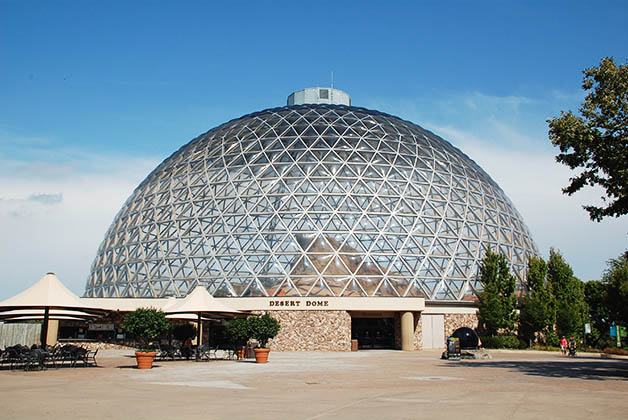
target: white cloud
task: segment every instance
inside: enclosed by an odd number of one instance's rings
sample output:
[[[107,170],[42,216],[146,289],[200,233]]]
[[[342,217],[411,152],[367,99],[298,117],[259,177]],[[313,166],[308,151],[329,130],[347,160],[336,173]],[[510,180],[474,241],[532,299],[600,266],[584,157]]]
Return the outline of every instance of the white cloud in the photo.
[[[124,202],[140,182],[159,162],[160,158],[142,158],[94,155],[64,151],[66,164],[0,160],[0,198],[0,231],[4,235],[0,245],[0,263],[3,268],[3,275],[0,279],[0,300],[18,293],[36,282],[48,271],[55,272],[66,285],[77,294],[82,295],[92,261],[108,227]]]
[[[36,193],[30,195],[27,200],[37,202],[46,205],[52,205],[61,203],[63,199],[63,193]]]
[[[498,114],[503,114],[506,109],[509,112],[519,113],[523,107],[537,103],[538,101],[528,97],[511,95],[503,96],[486,95],[480,92],[476,91],[459,95],[453,96],[440,102],[442,108],[452,108],[452,105],[456,110],[465,109],[476,112],[480,112],[484,115],[492,116]],[[465,107],[460,107],[461,103]]]
[[[500,185],[522,215],[543,255],[547,259],[550,246],[559,249],[574,269],[575,275],[584,280],[599,279],[607,260],[616,257],[628,247],[628,215],[618,219],[607,219],[599,223],[590,220],[582,205],[587,204],[601,204],[602,189],[587,188],[571,196],[564,195],[561,191],[574,172],[554,161],[555,151],[549,146],[544,147],[528,138],[526,134],[517,132],[497,124],[488,129],[482,139],[456,128],[429,126],[432,130],[453,143],[477,163]],[[503,136],[509,137],[507,142],[498,141]],[[514,143],[516,147],[509,147]]]

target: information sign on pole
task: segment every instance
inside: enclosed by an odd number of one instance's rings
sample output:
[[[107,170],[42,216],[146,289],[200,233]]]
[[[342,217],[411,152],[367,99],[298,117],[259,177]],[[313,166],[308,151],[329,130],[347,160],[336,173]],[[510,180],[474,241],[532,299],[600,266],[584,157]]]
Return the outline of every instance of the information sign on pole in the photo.
[[[585,323],[584,325],[584,329],[586,334],[590,334],[591,332],[591,327],[590,323]]]
[[[612,337],[616,337],[617,335],[617,327],[615,326],[610,326],[610,336]]]

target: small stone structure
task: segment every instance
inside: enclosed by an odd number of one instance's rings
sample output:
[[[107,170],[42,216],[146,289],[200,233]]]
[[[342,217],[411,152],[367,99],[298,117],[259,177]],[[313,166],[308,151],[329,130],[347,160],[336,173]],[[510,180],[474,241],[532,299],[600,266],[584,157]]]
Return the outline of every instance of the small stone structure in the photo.
[[[461,358],[466,359],[488,360],[492,360],[492,357],[488,350],[484,349],[476,349],[478,350],[470,349],[462,349],[461,352]]]

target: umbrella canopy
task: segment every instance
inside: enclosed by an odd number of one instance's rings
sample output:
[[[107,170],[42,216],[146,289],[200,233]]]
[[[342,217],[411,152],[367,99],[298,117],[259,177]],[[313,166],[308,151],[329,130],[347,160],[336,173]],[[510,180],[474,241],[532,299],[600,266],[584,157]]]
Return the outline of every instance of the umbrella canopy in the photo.
[[[102,312],[102,311],[83,302],[77,296],[64,286],[54,273],[48,273],[34,285],[22,292],[4,301],[0,302],[0,311],[4,311],[18,309],[33,309],[37,308],[42,309],[50,308],[65,309],[77,309],[85,311]]]
[[[45,309],[21,309],[17,310],[0,311],[0,320],[5,319],[10,319],[29,316],[32,319],[42,319],[45,314]],[[49,309],[49,315],[50,319],[61,316],[68,316],[83,319],[89,319],[99,317],[99,315],[79,310]]]
[[[197,285],[193,291],[184,298],[169,305],[164,308],[164,312],[168,314],[183,314],[188,313],[211,315],[221,315],[232,316],[243,312],[234,309],[228,306],[216,299],[201,285]]]
[[[184,313],[186,314],[170,314],[166,315],[166,318],[169,319],[181,320],[196,321],[197,319],[197,315],[195,314],[190,314]],[[217,318],[206,317],[208,316],[203,316],[201,317],[203,321],[212,320],[213,320]]]
[[[39,321],[43,319],[43,315],[26,315],[22,316],[17,316],[6,318],[0,319],[3,323],[18,323],[28,321]],[[73,316],[63,315],[50,315],[47,320],[64,320],[81,321],[85,321],[84,317]]]
[[[41,341],[44,346],[47,340],[48,321],[53,313],[56,320],[60,316],[67,316],[75,318],[87,318],[97,314],[104,314],[106,311],[81,301],[77,296],[64,286],[54,273],[48,273],[34,285],[19,294],[4,301],[0,302],[0,316],[8,320],[13,319],[26,319],[24,315],[28,316],[28,319],[43,319]]]
[[[197,345],[200,345],[201,317],[218,316],[236,316],[242,312],[231,308],[216,299],[209,293],[205,287],[199,284],[194,290],[183,299],[179,301],[166,306],[164,312],[171,316],[178,314],[197,314]],[[196,355],[198,361],[199,353],[197,350]]]

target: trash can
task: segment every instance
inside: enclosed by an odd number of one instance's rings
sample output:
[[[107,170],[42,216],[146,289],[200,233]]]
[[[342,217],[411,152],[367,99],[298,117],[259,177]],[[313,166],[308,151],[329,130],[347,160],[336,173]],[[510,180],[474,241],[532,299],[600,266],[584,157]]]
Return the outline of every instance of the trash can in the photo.
[[[351,342],[351,351],[353,352],[358,351],[358,340],[356,339],[352,339]]]
[[[455,337],[448,337],[447,340],[447,359],[454,360],[459,360],[461,355],[460,350],[460,342],[459,338]]]

